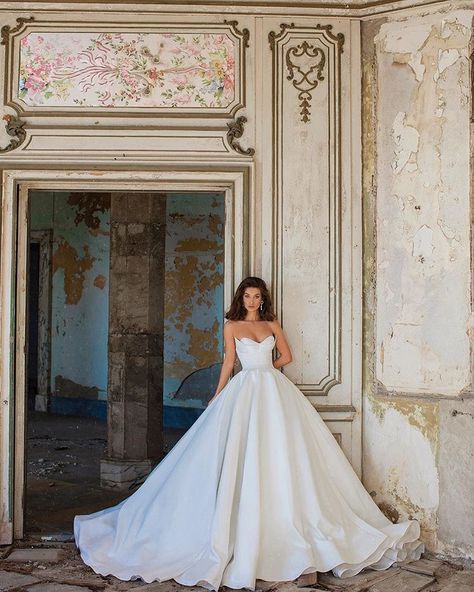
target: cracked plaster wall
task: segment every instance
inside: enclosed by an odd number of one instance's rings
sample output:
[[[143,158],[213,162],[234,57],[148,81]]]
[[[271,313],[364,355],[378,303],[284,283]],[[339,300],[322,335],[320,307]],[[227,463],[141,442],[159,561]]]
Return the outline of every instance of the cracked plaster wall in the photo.
[[[69,412],[76,403],[64,401],[60,406],[58,398],[90,400],[83,405],[94,405],[93,400],[107,400],[108,285],[110,240],[109,232],[110,198],[108,194],[47,192],[32,192],[31,205],[31,229],[52,229],[51,328],[51,380],[50,391],[54,396],[51,409],[56,412]],[[81,413],[80,407],[74,407],[76,413]],[[98,409],[93,413],[102,413]]]
[[[382,509],[395,521],[409,517],[420,519],[427,548],[441,554],[472,558],[474,554],[474,531],[472,518],[474,482],[472,467],[474,439],[474,418],[472,414],[472,317],[470,298],[471,270],[470,143],[470,80],[469,57],[474,9],[463,9],[401,14],[363,23],[363,100],[365,251],[366,352],[364,407],[364,483]]]
[[[190,192],[185,194],[167,194],[165,298],[164,389],[164,405],[172,407],[187,407],[204,409],[216,385],[197,381],[193,393],[191,388],[185,398],[176,396],[176,392],[186,377],[221,362],[223,347],[222,333],[223,317],[224,261],[224,228],[225,206],[223,193],[195,194]]]

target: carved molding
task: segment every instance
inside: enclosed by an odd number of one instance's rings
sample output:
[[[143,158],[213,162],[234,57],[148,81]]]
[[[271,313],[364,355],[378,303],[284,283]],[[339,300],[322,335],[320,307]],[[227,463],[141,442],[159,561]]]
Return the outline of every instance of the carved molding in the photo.
[[[249,46],[250,32],[248,28],[239,28],[237,20],[224,20],[220,23],[198,22],[189,23],[161,22],[146,26],[141,22],[122,23],[119,29],[114,21],[94,21],[94,32],[87,23],[78,23],[76,31],[80,38],[77,44],[77,59],[66,67],[54,65],[58,69],[43,80],[43,89],[33,91],[25,85],[19,74],[22,60],[29,60],[34,53],[39,35],[42,43],[48,43],[61,48],[68,38],[69,24],[61,21],[44,21],[19,17],[16,26],[4,25],[1,30],[2,43],[8,47],[5,56],[5,69],[4,104],[17,112],[20,117],[37,115],[52,117],[98,115],[110,118],[126,115],[155,118],[163,116],[184,119],[210,118],[227,119],[246,106],[246,51]],[[181,68],[188,76],[192,68],[186,70],[187,64],[157,67],[159,55],[154,55],[139,36],[149,35],[152,41],[163,34],[173,34],[181,44],[180,35],[195,41],[193,36],[225,35],[226,50],[233,58],[232,74],[218,64],[214,75],[209,69],[208,79],[214,83],[213,75],[220,86],[215,88],[196,74],[189,84],[196,84],[196,93],[178,88],[172,95],[170,77]],[[131,83],[126,77],[117,81],[114,77],[114,63],[126,58],[127,45],[107,36],[120,34],[131,36],[132,40],[126,39],[127,43],[135,43],[146,63],[137,65],[145,71],[136,73]],[[86,55],[88,63],[84,67],[80,58],[90,36],[95,43],[101,35],[105,36],[101,47],[95,46],[94,52]],[[70,83],[73,78],[75,85],[69,85],[67,98],[59,100],[55,93],[48,90],[48,84]],[[25,36],[32,40],[25,50],[20,41]],[[200,64],[194,64],[192,55],[188,58],[198,71]],[[93,83],[97,86],[97,94],[92,88]],[[220,56],[221,61],[225,63],[225,56]],[[169,77],[161,81],[160,76]],[[43,95],[35,97],[35,92]]]
[[[17,25],[13,28],[9,25],[4,25],[1,29],[0,35],[1,39],[0,44],[3,45],[8,46],[10,37],[10,35],[19,32],[23,28],[26,23],[32,22],[35,20],[34,17],[19,17],[16,19]]]
[[[299,326],[299,316],[286,301],[286,281],[294,285],[296,279],[284,264],[288,257],[297,256],[300,251],[306,254],[307,245],[303,239],[304,233],[309,232],[313,246],[319,241],[318,250],[321,266],[328,275],[318,279],[317,265],[312,276],[316,291],[311,302],[322,307],[316,317],[327,319],[319,328],[320,332],[317,344],[310,335],[291,336],[304,342],[304,355],[312,362],[292,370],[291,378],[307,396],[330,397],[333,390],[336,397],[347,390],[346,380],[349,370],[342,367],[342,259],[341,242],[342,198],[341,163],[341,57],[344,41],[343,33],[333,34],[332,25],[297,26],[293,23],[282,23],[278,32],[271,31],[268,37],[273,57],[273,186],[274,204],[273,215],[274,243],[272,284],[277,315],[284,323],[286,318],[292,327]],[[304,178],[294,176],[286,163],[298,163],[313,157],[316,143],[319,157],[318,164],[304,172],[299,169]],[[310,114],[311,104],[314,100],[316,87],[322,92],[321,112]],[[299,145],[294,138],[307,125],[306,140]],[[306,219],[300,208],[312,208],[315,201],[320,203]],[[299,122],[290,116],[295,104],[299,106]],[[303,188],[314,187],[314,200],[309,199]],[[313,273],[305,267],[300,273]],[[318,218],[310,218],[318,210]],[[295,88],[298,94],[292,97]]]
[[[339,33],[335,36],[332,32],[333,25],[330,24],[326,25],[322,25],[318,24],[315,26],[315,30],[320,30],[325,32],[328,38],[332,40],[337,46],[340,53],[344,52],[343,51],[343,47],[345,39],[344,34]]]
[[[305,123],[310,122],[310,104],[312,97],[312,92],[324,78],[323,71],[326,64],[326,56],[323,49],[305,40],[295,46],[291,47],[286,51],[285,60],[288,71],[287,78],[299,92],[301,120]],[[322,31],[330,41],[336,45],[339,55],[343,52],[344,36],[341,32],[336,35],[332,32],[332,24],[324,25],[318,24],[314,27],[302,28],[311,31]],[[278,41],[295,27],[295,23],[281,23],[279,34],[271,30],[268,35],[271,50],[274,51]],[[299,60],[299,58],[314,58],[314,62],[308,64],[306,60]]]
[[[300,100],[301,113],[301,120],[306,123],[310,121],[310,102],[312,98],[311,92],[317,87],[320,81],[324,80],[323,71],[326,61],[326,57],[324,52],[321,48],[304,41],[301,44],[291,47],[286,51],[285,61],[289,73],[287,79],[291,81],[294,87],[299,91],[298,96]],[[305,56],[309,58],[314,58],[314,62],[305,67],[297,63],[299,58]]]
[[[25,141],[26,137],[26,132],[24,129],[25,123],[18,118],[8,114],[3,116],[3,120],[6,122],[5,127],[7,134],[12,137],[8,145],[0,149],[0,153],[6,153],[11,151],[17,148]]]
[[[270,45],[270,49],[273,51],[275,48],[277,42],[285,33],[287,29],[290,29],[295,27],[295,23],[286,24],[288,23],[283,23],[281,24],[280,25],[280,32],[278,33],[273,32],[275,31],[270,31],[268,35],[268,37]]]
[[[247,121],[247,118],[244,116],[239,116],[236,120],[227,124],[228,130],[227,135],[227,139],[231,147],[237,152],[242,155],[253,156],[255,153],[255,149],[251,148],[243,149],[237,140],[242,137],[244,130],[244,125]]]
[[[235,35],[242,37],[243,47],[248,49],[249,45],[249,40],[250,34],[249,29],[245,28],[241,30],[237,29],[238,21],[234,20],[230,21],[224,19],[224,24],[229,25],[233,30]]]

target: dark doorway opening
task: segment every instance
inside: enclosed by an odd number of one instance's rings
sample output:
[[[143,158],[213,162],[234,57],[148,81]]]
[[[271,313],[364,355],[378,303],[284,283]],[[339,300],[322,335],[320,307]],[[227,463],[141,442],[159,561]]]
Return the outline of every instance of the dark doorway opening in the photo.
[[[131,371],[120,355],[110,362],[110,341],[118,337],[110,328],[112,309],[109,287],[118,257],[126,258],[123,280],[127,273],[137,273],[145,247],[140,244],[141,225],[147,227],[145,197],[139,191],[129,194],[135,205],[128,220],[121,219],[111,205],[124,198],[122,193],[30,191],[29,208],[29,245],[27,314],[27,430],[25,534],[47,538],[71,539],[73,515],[90,513],[117,503],[132,493],[144,479],[139,479],[123,488],[112,489],[104,485],[101,463],[110,457],[111,436],[120,438],[120,421],[139,427],[142,419],[132,409],[140,410],[139,389],[141,382],[139,355],[135,356],[137,364]],[[164,322],[161,348],[163,369],[161,383],[163,431],[163,453],[169,451],[205,408],[218,374],[222,351],[224,256],[224,193],[171,193],[157,194],[166,204],[160,227],[166,235],[162,257],[165,273],[163,306]],[[122,373],[117,382],[124,386],[125,399],[132,393],[127,411],[119,422],[112,422],[110,404],[120,407],[116,392],[111,387],[110,368]],[[153,295],[157,290],[151,273],[143,288]],[[128,238],[121,241],[119,233],[128,233]],[[135,302],[123,301],[132,310]],[[50,238],[37,240],[41,233]]]

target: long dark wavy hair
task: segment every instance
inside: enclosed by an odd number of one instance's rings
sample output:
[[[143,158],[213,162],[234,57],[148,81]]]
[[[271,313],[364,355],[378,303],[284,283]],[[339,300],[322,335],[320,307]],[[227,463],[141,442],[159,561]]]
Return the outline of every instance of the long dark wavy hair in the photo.
[[[260,318],[260,320],[273,321],[275,318],[272,308],[272,303],[270,293],[266,285],[265,281],[258,277],[249,276],[241,282],[236,291],[229,309],[225,315],[225,318],[231,320],[244,320],[247,313],[243,300],[244,294],[247,288],[258,288],[261,292],[263,303],[263,307],[258,309]]]

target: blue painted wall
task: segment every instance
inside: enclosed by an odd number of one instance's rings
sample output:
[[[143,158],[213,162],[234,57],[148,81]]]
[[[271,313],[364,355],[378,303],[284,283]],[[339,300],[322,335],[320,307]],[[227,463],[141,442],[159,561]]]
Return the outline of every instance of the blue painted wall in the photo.
[[[216,386],[223,353],[222,325],[223,321],[224,224],[225,208],[224,193],[194,194],[190,193],[180,194],[169,194],[167,199],[165,303],[164,386],[165,423],[187,428],[205,407]]]
[[[51,397],[50,412],[106,417],[107,384],[108,294],[110,246],[110,207],[107,194],[33,191],[30,203],[31,229],[52,229],[52,272]],[[222,330],[223,316],[224,228],[225,205],[223,193],[168,193],[166,214],[164,384],[164,425],[189,428],[205,407],[217,384],[223,352]]]
[[[30,202],[30,225],[33,230],[52,229],[51,328],[51,412],[105,417],[107,392],[108,289],[110,245],[110,201],[107,194],[87,194],[33,191]]]

